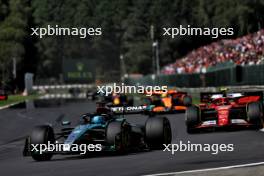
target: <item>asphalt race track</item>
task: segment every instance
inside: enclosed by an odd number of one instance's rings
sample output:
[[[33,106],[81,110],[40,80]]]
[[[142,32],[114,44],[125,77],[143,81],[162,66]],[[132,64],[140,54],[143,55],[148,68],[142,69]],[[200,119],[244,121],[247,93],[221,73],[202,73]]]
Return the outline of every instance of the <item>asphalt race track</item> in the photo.
[[[185,141],[191,141],[191,143],[216,143],[222,144],[234,143],[234,152],[223,152],[213,156],[210,152],[178,152],[174,155],[168,152],[158,151],[154,151],[135,153],[120,156],[110,155],[104,155],[87,157],[75,156],[54,156],[52,160],[47,162],[36,162],[30,157],[26,158],[22,157],[22,150],[24,143],[23,139],[31,130],[33,126],[48,123],[59,126],[58,122],[61,118],[72,120],[72,125],[78,122],[80,114],[93,111],[95,107],[94,103],[88,100],[61,101],[52,101],[34,104],[29,102],[26,109],[24,104],[13,108],[5,109],[0,111],[0,170],[0,175],[5,176],[19,175],[20,176],[28,176],[33,175],[44,176],[57,175],[55,176],[80,175],[122,175],[126,176],[151,174],[199,169],[251,163],[264,161],[264,139],[263,141],[264,133],[251,130],[204,133],[192,135],[188,135],[185,131],[184,114],[166,115],[170,120],[173,131],[173,143],[179,143],[180,140]],[[128,121],[135,123],[144,124],[146,117],[139,115],[131,115],[127,117]]]

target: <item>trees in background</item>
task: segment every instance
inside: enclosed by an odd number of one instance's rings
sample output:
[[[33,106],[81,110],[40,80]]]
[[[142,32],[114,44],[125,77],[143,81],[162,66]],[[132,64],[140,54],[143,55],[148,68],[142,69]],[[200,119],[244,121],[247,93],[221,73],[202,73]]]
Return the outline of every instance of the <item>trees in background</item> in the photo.
[[[14,73],[13,66],[14,61],[18,64],[24,59],[25,53],[25,42],[27,35],[28,21],[28,17],[30,10],[29,6],[28,1],[12,0],[8,1],[2,0],[0,3],[0,34],[0,54],[1,86],[8,86],[12,87],[12,83],[16,77],[16,73]]]
[[[152,40],[150,36],[150,26],[154,25],[154,39],[159,41],[160,47],[160,58],[161,65],[169,63],[198,47],[213,41],[211,37],[178,37],[174,39],[167,38],[162,36],[162,27],[178,27],[179,24],[185,25],[189,24],[195,27],[233,27],[235,30],[235,37],[259,30],[264,27],[264,2],[260,0],[224,0],[220,1],[200,0],[99,0],[82,0],[78,1],[66,0],[0,0],[0,62],[2,82],[8,82],[2,78],[10,78],[12,71],[12,59],[16,58],[18,62],[18,71],[22,73],[29,71],[36,73],[36,77],[43,78],[58,77],[62,71],[61,67],[63,58],[76,58],[95,59],[99,61],[97,67],[98,73],[103,75],[120,70],[120,60],[119,56],[122,54],[129,73],[140,73],[147,74],[152,72]],[[41,39],[31,36],[30,27],[46,27],[48,24],[69,27],[101,27],[103,32],[103,36],[89,37],[85,39],[69,36],[47,36]]]

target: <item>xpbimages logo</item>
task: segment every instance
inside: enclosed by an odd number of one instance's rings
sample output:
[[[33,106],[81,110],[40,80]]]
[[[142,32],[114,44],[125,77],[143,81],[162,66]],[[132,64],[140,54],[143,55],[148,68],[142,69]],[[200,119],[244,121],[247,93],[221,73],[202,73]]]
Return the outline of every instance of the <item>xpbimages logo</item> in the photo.
[[[31,152],[36,152],[42,154],[46,152],[77,152],[81,154],[82,155],[87,153],[88,152],[97,152],[102,151],[102,145],[100,144],[70,144],[58,143],[56,140],[56,143],[51,143],[49,140],[47,144],[31,144]]]
[[[96,28],[88,27],[90,28],[82,27],[81,28],[75,27],[60,27],[57,25],[53,26],[49,25],[46,26],[48,27],[43,27],[31,28],[32,32],[31,34],[32,36],[34,35],[40,37],[38,38],[42,38],[45,36],[79,36],[79,38],[85,38],[88,36],[98,36],[102,35],[102,29],[100,28]]]
[[[234,151],[234,144],[202,144],[192,143],[189,141],[186,142],[188,143],[184,143],[183,141],[181,141],[177,144],[163,144],[164,146],[164,150],[162,151],[169,152],[173,155],[176,153],[174,152],[209,152],[214,155],[218,154],[221,152],[230,152]]]
[[[126,85],[123,83],[120,85],[119,85],[115,83],[113,85],[97,86],[97,93],[99,94],[103,94],[107,96],[113,94],[111,93],[122,94],[146,94],[146,96],[150,96],[154,93],[159,93],[161,92],[165,94],[168,92],[168,87],[166,86],[144,86],[140,85],[136,86],[132,86]]]
[[[211,38],[217,38],[221,36],[230,36],[234,35],[234,29],[232,28],[223,28],[225,27],[219,28],[215,27],[213,28],[203,27],[205,28],[197,27],[193,27],[190,25],[185,26],[181,25],[178,26],[180,27],[164,27],[163,30],[164,31],[163,36],[168,36],[172,38],[172,39],[176,37],[177,36],[211,36]]]

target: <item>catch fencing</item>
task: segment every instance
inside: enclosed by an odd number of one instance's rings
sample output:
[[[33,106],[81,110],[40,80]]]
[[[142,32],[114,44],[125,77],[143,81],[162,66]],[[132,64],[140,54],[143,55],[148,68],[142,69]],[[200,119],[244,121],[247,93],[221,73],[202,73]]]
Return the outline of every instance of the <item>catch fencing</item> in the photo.
[[[138,79],[134,79],[128,78],[124,81],[128,85],[166,85],[174,87],[214,87],[229,86],[252,85],[264,85],[264,64],[259,65],[241,66],[235,65],[231,67],[227,68],[219,69],[202,74],[194,73],[196,74],[185,74],[163,75],[148,75]]]

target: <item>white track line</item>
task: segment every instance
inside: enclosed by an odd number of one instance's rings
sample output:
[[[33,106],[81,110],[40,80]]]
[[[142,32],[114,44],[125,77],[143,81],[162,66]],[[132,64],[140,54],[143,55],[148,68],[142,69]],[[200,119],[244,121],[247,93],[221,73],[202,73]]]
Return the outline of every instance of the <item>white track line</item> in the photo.
[[[258,131],[263,132],[264,132],[264,128],[263,128]]]
[[[264,165],[264,162],[256,162],[258,163],[253,163],[237,165],[229,166],[214,168],[200,169],[196,170],[192,170],[176,172],[160,173],[156,174],[152,174],[144,175],[145,176],[162,176],[183,174],[194,173],[210,171],[223,170],[238,168],[246,167],[250,167],[255,166]]]
[[[0,110],[6,109],[17,104],[21,103],[22,102],[18,102],[10,104],[0,107]]]

